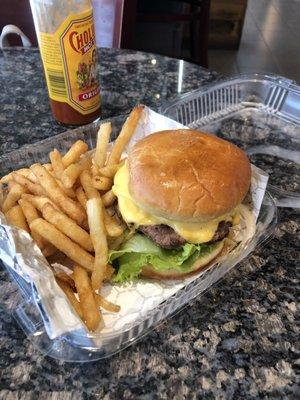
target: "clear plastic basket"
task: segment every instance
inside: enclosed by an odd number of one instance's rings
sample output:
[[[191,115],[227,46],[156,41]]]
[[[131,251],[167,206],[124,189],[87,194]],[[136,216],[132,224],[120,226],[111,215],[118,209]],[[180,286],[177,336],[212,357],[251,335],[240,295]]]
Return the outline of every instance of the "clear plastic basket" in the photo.
[[[244,246],[239,248],[216,266],[208,268],[193,281],[178,291],[173,295],[143,316],[134,321],[111,333],[86,334],[70,333],[51,340],[47,334],[40,314],[42,307],[38,308],[39,298],[32,286],[6,266],[6,271],[1,272],[2,276],[0,283],[0,301],[3,308],[15,318],[24,331],[29,340],[44,354],[63,361],[82,362],[92,361],[111,356],[135,342],[164,320],[177,312],[195,298],[202,294],[213,285],[221,279],[236,265],[243,260],[246,260],[251,252],[270,238],[276,224],[277,218],[276,206],[271,196],[266,192],[257,222],[255,236]],[[95,145],[96,134],[99,122],[97,122],[50,138],[0,157],[0,170],[2,175],[15,169],[30,165],[35,162],[47,162],[49,153],[54,147],[65,152],[76,139],[84,139],[92,149]],[[116,133],[124,121],[124,117],[110,118]]]
[[[210,84],[205,87],[180,96],[176,100],[164,104],[161,108],[161,113],[191,128],[201,129],[232,141],[247,152],[251,159],[252,163],[269,173],[269,183],[268,187],[275,199],[278,206],[289,207],[300,207],[300,87],[293,82],[285,78],[271,75],[253,74],[248,74],[229,78]]]

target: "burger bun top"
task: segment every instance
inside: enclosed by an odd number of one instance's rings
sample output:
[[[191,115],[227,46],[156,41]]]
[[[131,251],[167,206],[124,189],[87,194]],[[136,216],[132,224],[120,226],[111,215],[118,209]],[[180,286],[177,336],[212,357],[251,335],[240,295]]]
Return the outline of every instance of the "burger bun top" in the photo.
[[[200,131],[185,129],[167,130],[149,135],[135,144],[128,155],[129,180],[129,192],[138,206],[150,214],[172,220],[183,222],[203,222],[224,215],[241,203],[249,189],[251,177],[251,165],[244,151],[233,144],[215,136]]]

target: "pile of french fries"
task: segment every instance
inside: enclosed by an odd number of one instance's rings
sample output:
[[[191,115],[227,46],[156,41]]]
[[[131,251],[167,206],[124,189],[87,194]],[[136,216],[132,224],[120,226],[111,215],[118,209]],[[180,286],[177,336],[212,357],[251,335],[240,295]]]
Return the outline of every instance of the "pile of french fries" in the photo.
[[[69,274],[61,272],[55,273],[56,280],[71,304],[90,331],[98,331],[103,327],[102,308],[112,312],[118,312],[120,307],[109,302],[101,296],[100,292],[103,282],[110,279],[115,271],[108,263],[108,249],[117,247],[123,241],[125,225],[115,217],[115,210],[113,206],[115,199],[112,189],[114,176],[122,164],[122,153],[133,134],[143,111],[143,106],[136,106],[128,116],[110,152],[109,145],[112,127],[110,122],[103,123],[98,131],[96,149],[88,152],[88,145],[80,139],[63,156],[56,148],[49,153],[50,163],[42,165],[38,163],[12,172],[1,178],[0,204],[8,223],[30,233],[33,239],[46,258],[54,259],[62,253],[72,262],[73,270]]]

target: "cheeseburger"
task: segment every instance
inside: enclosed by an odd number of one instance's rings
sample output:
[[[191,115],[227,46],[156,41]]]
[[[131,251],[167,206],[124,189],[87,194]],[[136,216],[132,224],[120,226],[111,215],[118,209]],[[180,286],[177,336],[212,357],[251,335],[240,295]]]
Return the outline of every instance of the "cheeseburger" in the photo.
[[[245,153],[233,144],[215,136],[194,130],[180,129],[162,131],[150,135],[141,140],[132,147],[125,162],[115,176],[113,189],[118,201],[118,213],[127,226],[130,233],[119,249],[110,251],[110,260],[118,271],[116,280],[120,282],[134,279],[140,276],[162,279],[178,279],[194,273],[211,263],[221,254],[224,247],[224,240],[230,232],[232,226],[238,219],[238,209],[250,187],[251,169],[249,161]]]

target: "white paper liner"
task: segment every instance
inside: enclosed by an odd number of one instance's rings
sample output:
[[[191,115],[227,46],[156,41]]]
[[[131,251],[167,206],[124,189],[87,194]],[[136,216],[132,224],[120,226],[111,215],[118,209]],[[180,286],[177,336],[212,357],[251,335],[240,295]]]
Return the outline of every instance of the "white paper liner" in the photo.
[[[55,281],[54,276],[48,263],[32,240],[28,233],[6,225],[5,217],[0,212],[0,259],[27,282],[33,284],[38,294],[33,296],[41,314],[48,336],[53,339],[67,333],[76,331],[82,335],[86,332],[86,328],[73,309],[64,294]],[[186,285],[199,277],[201,273],[180,281],[170,281],[160,282],[139,280],[133,283],[113,285],[106,284],[100,293],[108,300],[121,306],[121,311],[115,314],[103,311],[105,326],[100,335],[98,345],[101,346],[101,340],[106,334],[110,335],[120,330],[129,324],[146,317],[147,313]],[[184,128],[184,126],[145,107],[143,115],[129,145],[129,148],[138,140],[154,132],[166,129],[177,129]],[[251,192],[254,219],[257,219],[265,192],[268,179],[268,175],[257,167],[252,165]],[[61,268],[57,264],[55,268]],[[95,345],[97,340],[93,339]]]

